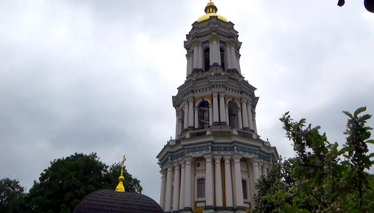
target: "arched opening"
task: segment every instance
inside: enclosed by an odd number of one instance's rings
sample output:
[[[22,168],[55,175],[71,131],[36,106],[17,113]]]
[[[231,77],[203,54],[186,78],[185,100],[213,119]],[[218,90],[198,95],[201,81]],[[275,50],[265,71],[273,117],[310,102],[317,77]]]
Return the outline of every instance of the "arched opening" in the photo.
[[[243,199],[246,200],[248,199],[247,183],[247,181],[243,179],[242,180],[243,195]]]
[[[225,70],[225,52],[223,48],[220,48],[220,52],[221,64],[222,69]]]
[[[238,122],[238,108],[236,104],[235,105],[234,101],[230,101],[228,105],[229,122],[229,124],[231,127],[232,128],[237,128],[239,127]]]
[[[197,198],[205,198],[205,178],[199,178],[197,181]]]
[[[204,51],[204,71],[208,71],[210,66],[210,49],[208,48],[207,47]]]
[[[198,128],[201,129],[205,129],[209,127],[209,103],[207,101],[203,101],[199,104],[198,109]]]

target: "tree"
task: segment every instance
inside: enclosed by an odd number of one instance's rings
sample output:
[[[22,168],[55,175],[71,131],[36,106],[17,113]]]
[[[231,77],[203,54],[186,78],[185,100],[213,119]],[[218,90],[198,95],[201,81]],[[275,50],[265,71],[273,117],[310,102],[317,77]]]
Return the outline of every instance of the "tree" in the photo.
[[[292,159],[281,162],[274,166],[267,177],[260,179],[256,185],[258,192],[255,197],[256,205],[255,212],[369,212],[374,207],[374,189],[369,184],[369,177],[364,169],[369,169],[372,164],[371,158],[374,154],[368,154],[368,149],[367,144],[374,143],[370,138],[370,127],[365,126],[366,122],[371,116],[367,114],[360,116],[367,108],[363,107],[356,110],[353,115],[347,112],[343,112],[348,116],[347,128],[344,134],[347,135],[346,141],[343,148],[339,150],[339,144],[329,142],[325,133],[321,134],[319,132],[320,126],[314,127],[310,125],[305,125],[305,118],[298,121],[294,121],[287,112],[280,120],[283,122],[286,133],[286,137],[292,141],[296,156]]]
[[[92,192],[99,189],[114,189],[118,182],[119,173],[115,170],[119,168],[117,163],[108,169],[107,165],[100,161],[95,152],[88,155],[80,154],[75,154],[65,158],[54,160],[48,168],[44,170],[39,179],[39,182],[35,182],[29,193],[26,197],[26,201],[33,212],[60,212],[62,213],[73,212],[75,208],[83,198]],[[140,181],[134,178],[126,172],[125,175],[126,178],[125,183],[132,192],[141,192]],[[116,174],[118,176],[114,178]]]
[[[24,189],[23,187],[19,185],[19,181],[17,180],[12,180],[8,178],[5,178],[0,180],[0,212],[11,212],[9,211],[12,205],[13,204],[11,203],[20,198],[23,198],[24,194]]]

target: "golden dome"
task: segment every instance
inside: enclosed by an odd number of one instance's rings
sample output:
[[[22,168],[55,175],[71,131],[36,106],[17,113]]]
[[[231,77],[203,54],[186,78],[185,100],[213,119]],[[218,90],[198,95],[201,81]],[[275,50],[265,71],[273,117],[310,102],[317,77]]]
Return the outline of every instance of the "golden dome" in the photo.
[[[202,22],[207,20],[214,16],[215,17],[216,17],[220,20],[225,22],[229,22],[228,21],[224,16],[217,14],[218,9],[217,8],[214,3],[210,1],[205,8],[206,15],[203,16],[198,19],[197,22]]]

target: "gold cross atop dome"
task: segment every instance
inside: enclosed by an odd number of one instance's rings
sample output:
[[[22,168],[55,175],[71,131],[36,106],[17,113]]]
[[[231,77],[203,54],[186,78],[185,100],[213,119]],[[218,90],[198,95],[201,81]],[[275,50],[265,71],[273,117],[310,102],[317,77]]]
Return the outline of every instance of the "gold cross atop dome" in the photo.
[[[203,16],[198,19],[197,22],[201,22],[211,19],[209,18],[214,16],[216,17],[220,20],[225,22],[229,22],[228,21],[224,16],[217,14],[218,9],[215,5],[214,2],[211,1],[207,3],[207,7],[206,5],[204,12],[205,10],[206,15]]]
[[[118,179],[119,182],[115,190],[115,191],[120,192],[125,192],[125,188],[123,183],[124,181],[124,176],[123,176],[125,165],[126,158],[124,154],[122,161],[121,162],[121,174],[119,178]]]

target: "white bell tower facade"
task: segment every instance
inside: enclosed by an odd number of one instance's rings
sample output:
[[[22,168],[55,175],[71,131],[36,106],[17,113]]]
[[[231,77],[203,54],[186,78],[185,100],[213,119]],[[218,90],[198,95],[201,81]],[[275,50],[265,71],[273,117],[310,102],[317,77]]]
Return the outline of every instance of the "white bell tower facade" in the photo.
[[[213,2],[209,2],[205,9],[206,14],[195,22],[184,44],[186,50],[187,65],[186,80],[178,89],[177,95],[173,97],[173,105],[176,111],[176,129],[175,138],[168,142],[157,156],[161,170],[161,183],[160,204],[165,212],[179,213],[186,212],[207,213],[220,212],[224,213],[249,212],[254,206],[255,183],[262,175],[266,175],[272,164],[278,160],[278,155],[275,147],[271,147],[270,143],[261,139],[257,132],[256,119],[256,106],[259,98],[254,95],[256,88],[249,84],[241,74],[240,61],[240,52],[241,43],[238,39],[238,33],[234,28],[234,24],[230,22],[224,17],[217,14],[217,8]]]

